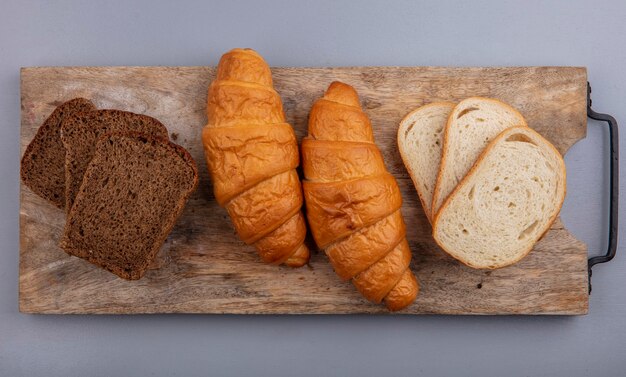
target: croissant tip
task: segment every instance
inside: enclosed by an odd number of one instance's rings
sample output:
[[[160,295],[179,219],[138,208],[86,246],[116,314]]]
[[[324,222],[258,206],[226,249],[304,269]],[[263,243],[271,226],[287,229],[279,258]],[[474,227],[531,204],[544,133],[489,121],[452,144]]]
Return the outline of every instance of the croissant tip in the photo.
[[[327,93],[336,91],[341,90],[347,90],[356,93],[355,89],[351,86],[341,81],[336,80],[332,82],[331,83],[326,92]]]
[[[344,83],[340,81],[333,81],[329,86],[324,95],[324,98],[331,101],[340,103],[346,105],[360,107],[359,97],[355,89],[351,85]]]
[[[245,48],[235,48],[231,49],[228,53],[235,53],[239,52],[240,53],[244,53],[254,55],[260,57],[262,56],[257,52],[257,51],[252,48],[248,47],[243,47]]]

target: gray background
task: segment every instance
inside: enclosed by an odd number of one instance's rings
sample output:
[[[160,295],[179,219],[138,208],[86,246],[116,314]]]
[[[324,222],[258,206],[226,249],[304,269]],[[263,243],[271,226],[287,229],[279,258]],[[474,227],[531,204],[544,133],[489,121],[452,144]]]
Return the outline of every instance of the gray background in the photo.
[[[625,123],[626,3],[622,1],[493,1],[476,1],[424,3],[403,1],[393,3],[324,1],[301,2],[275,1],[261,5],[254,2],[191,2],[117,1],[86,3],[64,2],[0,1],[0,316],[0,376],[228,375],[317,376],[323,375],[528,376],[617,376],[626,374],[626,257],[620,254],[612,263],[595,268],[589,315],[581,317],[492,317],[278,316],[153,315],[149,316],[46,316],[18,314],[17,305],[18,257],[19,119],[19,70],[20,66],[89,65],[215,65],[223,52],[235,46],[257,48],[273,66],[421,65],[467,66],[568,65],[588,67],[596,110],[610,112]],[[568,171],[568,196],[561,215],[567,227],[596,253],[606,248],[607,181],[606,154],[608,139],[605,128],[589,122],[588,138],[575,145],[566,156]]]

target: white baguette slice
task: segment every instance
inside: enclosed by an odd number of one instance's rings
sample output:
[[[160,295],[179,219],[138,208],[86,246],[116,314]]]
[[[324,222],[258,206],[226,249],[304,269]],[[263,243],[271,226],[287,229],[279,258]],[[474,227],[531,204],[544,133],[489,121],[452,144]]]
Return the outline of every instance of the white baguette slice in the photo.
[[[402,159],[416,189],[423,208],[428,220],[432,222],[432,212],[431,208],[436,179],[439,171],[443,142],[443,131],[449,116],[456,104],[449,102],[435,102],[418,108],[406,115],[400,123],[397,136],[397,142]]]
[[[434,191],[432,209],[434,215],[439,209],[444,201],[457,185],[465,176],[489,142],[506,129],[515,126],[527,126],[526,121],[519,112],[507,104],[498,100],[479,97],[471,97],[458,103],[450,115],[445,128],[441,164]]]
[[[433,236],[440,247],[452,256],[470,267],[482,269],[494,269],[510,265],[520,260],[530,252],[534,245],[549,228],[558,215],[566,193],[566,170],[562,157],[552,144],[528,127],[514,127],[506,130],[496,137],[483,152],[474,166],[445,202],[434,219]]]

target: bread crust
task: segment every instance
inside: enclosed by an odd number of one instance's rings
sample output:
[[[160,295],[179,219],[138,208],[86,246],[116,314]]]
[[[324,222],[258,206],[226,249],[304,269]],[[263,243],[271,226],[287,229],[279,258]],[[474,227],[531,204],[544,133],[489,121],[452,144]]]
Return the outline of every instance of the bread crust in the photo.
[[[493,148],[499,141],[520,130],[530,133],[544,141],[547,146],[560,158],[560,169],[563,176],[563,196],[557,206],[558,210],[552,215],[540,232],[541,236],[538,239],[542,238],[554,222],[558,217],[566,196],[567,190],[566,167],[562,156],[558,150],[552,144],[531,128],[526,126],[516,126],[505,130],[490,142],[467,174],[446,199],[437,213],[433,222],[433,237],[438,245],[447,253],[467,266],[476,269],[486,269],[491,270],[513,265],[528,255],[533,248],[535,243],[531,243],[529,247],[520,253],[518,257],[507,262],[490,266],[481,266],[473,264],[452,251],[447,249],[437,237],[439,216],[448,205],[455,194],[461,190],[474,175],[482,162]]]
[[[96,110],[95,104],[84,98],[74,98],[56,107],[54,111],[49,115],[39,128],[36,134],[27,147],[21,160],[20,171],[21,181],[36,194],[49,201],[57,207],[63,209],[66,203],[65,196],[65,149],[61,140],[61,126],[63,119],[77,113]]]
[[[387,309],[392,312],[398,311],[411,304],[419,294],[420,290],[420,285],[414,274],[408,268],[404,273],[402,277],[384,299]]]
[[[305,178],[303,185],[309,225],[317,245],[325,250],[337,274],[344,280],[351,279],[356,288],[369,300],[378,303],[384,300],[389,310],[399,310],[411,304],[415,300],[419,287],[409,267],[411,254],[406,238],[406,231],[400,210],[402,200],[396,180],[387,171],[380,152],[374,143],[370,120],[361,108],[356,91],[349,85],[339,82],[333,82],[322,98],[313,105],[309,118],[309,136],[303,140],[302,154]]]
[[[239,127],[205,128],[202,133],[202,140],[207,162],[212,173],[214,192],[217,202],[222,206],[226,206],[228,202],[243,191],[250,189],[269,177],[293,170],[299,165],[299,155],[295,133],[289,123],[262,125],[251,127],[247,126]]]
[[[79,190],[85,172],[95,152],[95,147],[98,139],[104,135],[117,132],[131,132],[135,131],[149,135],[153,135],[162,138],[168,138],[167,128],[158,120],[147,115],[112,109],[101,109],[88,112],[74,114],[63,120],[61,127],[61,139],[66,150],[65,161],[65,187],[66,213],[70,213],[75,197]]]
[[[430,218],[434,218],[439,208],[437,208],[437,204],[440,200],[441,193],[439,188],[443,177],[443,168],[446,164],[447,160],[447,149],[449,149],[448,140],[448,135],[452,124],[453,118],[455,114],[455,110],[453,109],[448,118],[444,131],[442,151],[442,155],[439,173],[436,180],[431,207],[432,213]],[[458,103],[456,106],[461,106],[467,101],[478,100],[496,103],[506,108],[511,112],[517,114],[523,123],[521,126],[527,127],[526,121],[522,114],[516,109],[510,105],[502,101],[496,99],[476,96],[477,97],[470,97]],[[447,198],[447,197],[443,199],[442,204]]]
[[[77,213],[76,207],[83,201],[91,200],[86,191],[84,182],[76,196],[74,209],[68,214],[68,220],[65,227],[64,232],[59,244],[68,254],[82,258],[89,262],[107,270],[124,279],[131,280],[140,279],[145,273],[149,265],[172,230],[177,220],[183,212],[186,203],[190,196],[196,189],[198,185],[198,172],[195,162],[187,150],[163,137],[151,135],[139,132],[112,132],[101,136],[98,140],[94,157],[97,157],[102,144],[110,140],[126,138],[152,144],[156,148],[160,146],[181,158],[191,170],[193,177],[190,187],[179,198],[173,210],[167,218],[161,219],[164,225],[159,231],[153,243],[147,246],[146,253],[136,266],[131,269],[125,268],[109,258],[102,258],[102,252],[98,254],[80,243],[75,242],[73,236],[76,226],[72,219],[86,215]],[[90,179],[94,170],[99,169],[91,162],[85,173],[85,182]],[[91,247],[98,247],[97,243]],[[102,158],[98,163],[103,163]]]
[[[295,169],[299,164],[299,155],[296,137],[290,125],[286,123],[280,96],[273,87],[271,70],[260,54],[250,49],[233,49],[222,56],[218,66],[215,80],[209,85],[206,110],[208,121],[202,132],[202,142],[215,196],[219,204],[227,209],[237,233],[244,242],[254,245],[261,259],[268,263],[299,267],[307,263],[310,253],[304,242],[306,233],[301,207],[303,202],[301,185]]]
[[[337,275],[343,280],[349,280],[353,277],[364,271],[370,266],[374,264],[387,254],[401,242],[406,238],[406,227],[400,209],[391,215],[369,226],[359,229],[340,242],[336,242],[328,246],[325,250],[326,254],[331,262]],[[373,242],[380,239],[383,242]]]
[[[421,186],[417,180],[412,170],[408,168],[409,162],[408,163],[407,151],[404,145],[405,137],[401,136],[406,133],[406,127],[408,127],[407,121],[419,112],[426,110],[433,107],[444,106],[448,107],[452,110],[456,104],[452,102],[444,101],[439,102],[435,102],[424,105],[410,112],[400,121],[397,136],[397,143],[402,160],[418,194],[419,199],[425,214],[429,222],[432,226],[432,216],[433,214],[431,209],[432,203],[428,203],[423,192],[420,188]],[[434,195],[434,188],[433,186],[433,197]],[[443,150],[443,144],[442,146],[442,152]],[[437,182],[433,182],[434,185]]]

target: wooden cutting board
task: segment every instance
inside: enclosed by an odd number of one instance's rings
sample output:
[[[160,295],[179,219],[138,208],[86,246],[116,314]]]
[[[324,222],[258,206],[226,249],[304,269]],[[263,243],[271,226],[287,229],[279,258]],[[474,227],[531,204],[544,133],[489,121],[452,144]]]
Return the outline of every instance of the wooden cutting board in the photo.
[[[20,198],[20,255],[19,306],[23,313],[290,313],[386,313],[383,306],[369,303],[348,283],[338,280],[323,252],[313,252],[309,267],[294,269],[266,265],[260,262],[253,248],[238,240],[225,211],[214,200],[200,141],[201,129],[206,122],[205,109],[207,87],[216,72],[213,67],[117,67],[83,68],[45,67],[21,69],[21,147],[22,153],[45,118],[63,101],[79,96],[91,99],[99,108],[114,108],[147,114],[161,120],[169,129],[172,139],[189,150],[197,162],[201,175],[200,185],[145,277],[138,281],[125,281],[82,260],[66,254],[56,246],[64,225],[64,213],[22,186]],[[586,245],[576,239],[557,221],[531,254],[516,265],[493,271],[474,270],[462,265],[441,251],[432,240],[430,226],[424,215],[415,191],[400,158],[395,142],[398,123],[407,112],[425,103],[444,100],[457,101],[469,96],[495,97],[510,103],[521,111],[530,126],[552,141],[563,154],[586,134],[586,69],[570,67],[474,68],[407,67],[351,67],[347,68],[273,68],[276,88],[283,98],[286,114],[300,140],[306,133],[306,121],[311,105],[334,79],[354,85],[359,92],[365,111],[371,117],[377,143],[382,150],[388,167],[398,180],[404,200],[403,210],[413,257],[412,268],[421,282],[421,292],[415,303],[402,313],[413,314],[586,314],[588,309]]]

